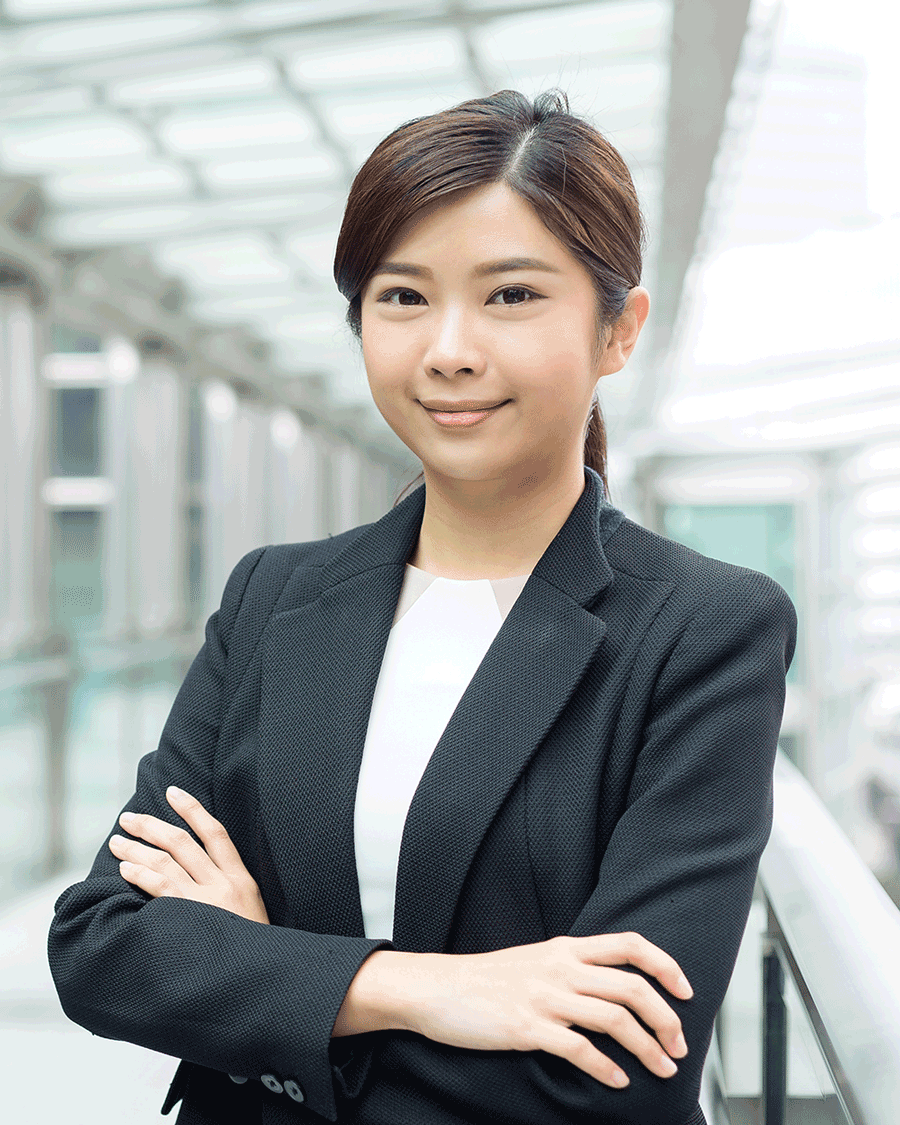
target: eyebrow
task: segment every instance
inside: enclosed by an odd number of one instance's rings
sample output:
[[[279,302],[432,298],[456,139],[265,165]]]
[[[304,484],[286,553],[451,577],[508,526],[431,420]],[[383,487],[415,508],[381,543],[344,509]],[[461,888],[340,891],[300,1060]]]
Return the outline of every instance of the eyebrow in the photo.
[[[484,263],[474,268],[471,275],[474,279],[496,274],[522,270],[536,270],[554,273],[562,272],[556,267],[538,259],[527,257],[513,257]],[[397,274],[420,278],[433,279],[432,271],[424,267],[408,263],[396,262],[382,262],[373,272],[372,276],[383,274]]]

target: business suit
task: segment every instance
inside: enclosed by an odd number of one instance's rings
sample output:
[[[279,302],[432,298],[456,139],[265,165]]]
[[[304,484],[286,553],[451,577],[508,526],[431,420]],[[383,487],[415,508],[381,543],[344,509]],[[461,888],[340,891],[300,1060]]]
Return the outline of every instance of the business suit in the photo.
[[[236,565],[164,727],[158,750],[142,758],[129,808],[179,823],[163,792],[169,783],[187,790],[222,821],[263,894],[272,926],[206,904],[147,894],[124,881],[105,842],[87,878],[60,895],[49,937],[50,964],[65,1013],[97,1034],[130,1041],[183,1058],[164,1109],[183,1097],[178,1125],[233,1121],[288,1125],[329,1120],[364,1125],[455,1125],[485,1121],[524,1125],[703,1125],[697,1097],[714,1021],[733,970],[772,816],[772,771],[797,623],[793,605],[781,586],[760,573],[709,559],[643,528],[604,499],[600,476],[585,466],[585,490],[528,580],[441,736],[408,811],[399,859],[393,941],[365,938],[352,837],[355,789],[373,695],[408,558],[417,540],[424,509],[424,484],[377,521],[322,541],[255,548]],[[631,1076],[625,1090],[607,1088],[564,1059],[544,1052],[482,1051],[451,1047],[409,1032],[385,1031],[329,1040],[334,1020],[355,972],[375,948],[464,954],[576,935],[634,930],[676,958],[694,988],[693,1000],[682,1001],[637,968],[681,1018],[689,1050],[673,1079],[658,1078],[609,1035],[578,1028]]]

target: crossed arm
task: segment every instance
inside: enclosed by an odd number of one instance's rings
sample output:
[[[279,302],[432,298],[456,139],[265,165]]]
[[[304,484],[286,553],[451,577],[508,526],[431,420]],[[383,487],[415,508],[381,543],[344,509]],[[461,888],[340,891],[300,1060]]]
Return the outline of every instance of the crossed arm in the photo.
[[[675,960],[696,987],[693,1001],[674,991],[674,979],[655,974],[682,1025],[690,1052],[672,1081],[635,1062],[635,1052],[579,1017],[564,1028],[628,1072],[631,1084],[619,1091],[543,1050],[466,1050],[401,1030],[380,1037],[350,1036],[356,1057],[337,1068],[327,1050],[340,1007],[365,960],[378,951],[409,957],[376,940],[323,935],[268,925],[258,890],[222,828],[205,809],[220,717],[227,637],[248,576],[259,555],[254,552],[235,570],[223,600],[224,633],[216,614],[207,626],[207,642],[179,693],[157,751],[142,760],[132,808],[141,818],[126,829],[128,844],[102,849],[87,879],[62,894],[50,936],[51,966],[67,1015],[98,1034],[136,1042],[226,1073],[258,1074],[271,1069],[301,1077],[311,1111],[336,1120],[335,1090],[348,1078],[356,1097],[372,1052],[379,1047],[379,1077],[362,1095],[377,1118],[379,1098],[411,1111],[427,1103],[463,1117],[477,1112],[517,1121],[585,1122],[605,1113],[626,1121],[682,1123],[693,1108],[714,1014],[725,992],[744,926],[755,874],[771,823],[771,770],[797,621],[788,599],[771,584],[749,598],[737,590],[730,614],[712,602],[697,614],[659,675],[627,806],[603,857],[597,887],[567,936],[585,941],[597,934],[637,933]],[[655,992],[652,970],[634,962],[622,972]],[[162,798],[168,781],[177,781],[196,801]],[[667,1027],[659,1041],[677,1057]],[[119,872],[110,855],[138,866]],[[171,824],[173,809],[186,828]]]

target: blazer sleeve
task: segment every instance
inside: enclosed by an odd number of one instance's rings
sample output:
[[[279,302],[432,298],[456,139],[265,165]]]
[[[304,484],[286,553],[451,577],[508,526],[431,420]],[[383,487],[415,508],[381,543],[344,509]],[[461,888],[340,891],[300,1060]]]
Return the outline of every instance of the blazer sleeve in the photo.
[[[611,1035],[574,1026],[627,1073],[631,1084],[619,1091],[597,1081],[569,1061],[545,1052],[479,1051],[452,1047],[406,1033],[390,1032],[378,1070],[396,1093],[416,1088],[423,1105],[435,1102],[465,1120],[501,1120],[511,1125],[593,1125],[599,1121],[627,1125],[693,1125],[705,1059],[747,923],[759,862],[772,828],[774,764],[785,696],[785,677],[795,648],[797,620],[793,604],[781,586],[762,574],[744,569],[737,580],[708,591],[704,603],[669,641],[653,685],[625,810],[616,824],[601,861],[596,887],[569,931],[572,936],[635,931],[671,955],[686,973],[695,994],[689,1001],[677,998],[653,977],[632,966],[616,966],[644,978],[680,1017],[689,1051],[672,1078],[657,1077]]]
[[[394,948],[390,941],[327,935],[251,921],[218,906],[172,897],[155,898],[124,880],[108,844],[112,832],[128,835],[117,823],[109,832],[86,878],[65,890],[57,900],[48,940],[49,965],[63,1009],[67,1017],[101,1037],[127,1041],[226,1073],[257,1079],[268,1073],[300,1083],[306,1106],[330,1121],[337,1120],[334,1082],[341,1088],[344,1077],[329,1055],[331,1030],[350,983],[367,956],[377,948]],[[135,792],[123,809],[146,813],[186,828],[164,796],[167,785],[178,784],[212,811],[213,762],[225,703],[223,697],[229,644],[247,586],[266,549],[260,546],[244,556],[228,578],[220,606],[206,622],[205,641],[183,681],[163,729],[158,749],[139,760]]]

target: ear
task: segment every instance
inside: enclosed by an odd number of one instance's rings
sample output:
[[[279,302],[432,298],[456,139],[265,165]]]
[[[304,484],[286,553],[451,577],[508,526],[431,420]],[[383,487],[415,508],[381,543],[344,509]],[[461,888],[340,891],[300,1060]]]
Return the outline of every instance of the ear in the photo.
[[[604,375],[619,371],[625,365],[635,346],[650,309],[650,299],[648,291],[639,285],[630,290],[622,314],[612,327],[609,340],[601,361],[600,373]]]

